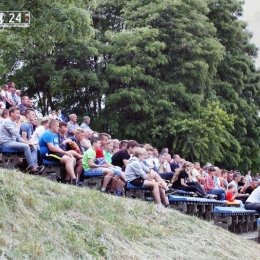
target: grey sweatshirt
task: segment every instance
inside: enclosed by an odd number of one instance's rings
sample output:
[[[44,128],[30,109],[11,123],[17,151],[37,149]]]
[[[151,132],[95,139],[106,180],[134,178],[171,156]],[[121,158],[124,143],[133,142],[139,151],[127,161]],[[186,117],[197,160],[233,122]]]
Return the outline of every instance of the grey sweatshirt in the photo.
[[[125,175],[126,181],[130,181],[129,182],[140,177],[144,179],[146,179],[147,175],[146,176],[147,168],[149,172],[149,168],[147,167],[141,162],[139,160],[137,157],[133,156],[133,157],[129,159],[128,163],[125,170]]]
[[[1,125],[0,128],[0,144],[4,144],[4,143],[12,141],[24,142],[22,138],[19,133],[19,132],[16,128],[16,123],[9,118],[7,118],[3,120]]]

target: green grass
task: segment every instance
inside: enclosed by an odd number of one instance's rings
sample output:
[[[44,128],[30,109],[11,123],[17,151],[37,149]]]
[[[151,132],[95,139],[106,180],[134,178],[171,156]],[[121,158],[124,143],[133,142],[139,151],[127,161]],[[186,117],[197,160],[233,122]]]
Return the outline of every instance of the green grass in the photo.
[[[184,215],[174,210],[165,209],[164,214],[159,214],[154,211],[154,204],[125,198],[120,198],[95,191],[52,182],[39,177],[30,176],[14,171],[9,171],[0,169],[0,259],[107,259],[201,259],[259,259],[260,251],[260,246],[252,241],[247,241],[236,235],[223,230],[197,218]]]

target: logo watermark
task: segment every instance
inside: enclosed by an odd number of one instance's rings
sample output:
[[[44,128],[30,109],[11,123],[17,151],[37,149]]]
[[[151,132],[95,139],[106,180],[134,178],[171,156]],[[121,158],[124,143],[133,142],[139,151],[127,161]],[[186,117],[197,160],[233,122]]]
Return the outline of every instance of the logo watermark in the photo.
[[[29,27],[30,25],[30,20],[31,16],[29,11],[0,11],[0,28],[4,28],[21,27]]]

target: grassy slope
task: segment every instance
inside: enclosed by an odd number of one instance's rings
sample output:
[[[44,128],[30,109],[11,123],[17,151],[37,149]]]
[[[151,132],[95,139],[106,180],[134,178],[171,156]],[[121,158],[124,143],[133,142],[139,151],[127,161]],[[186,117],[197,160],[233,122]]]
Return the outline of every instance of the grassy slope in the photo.
[[[259,259],[260,251],[260,246],[252,241],[246,241],[238,236],[218,228],[207,222],[194,217],[183,215],[176,211],[167,209],[163,215],[155,213],[153,204],[136,200],[120,198],[100,193],[94,190],[82,189],[71,186],[51,182],[40,177],[27,176],[14,171],[7,171],[0,169],[0,259],[114,259],[208,259]]]

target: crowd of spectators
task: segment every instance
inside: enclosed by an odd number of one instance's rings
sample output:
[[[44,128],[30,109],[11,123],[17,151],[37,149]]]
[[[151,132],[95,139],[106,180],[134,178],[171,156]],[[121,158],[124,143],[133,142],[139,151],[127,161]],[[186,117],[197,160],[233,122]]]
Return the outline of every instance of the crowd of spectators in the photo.
[[[15,83],[7,82],[1,91],[1,99],[0,104],[2,111],[2,117],[0,123],[0,145],[4,147],[22,151],[28,164],[28,170],[33,174],[38,174],[45,169],[38,164],[37,150],[42,159],[58,162],[65,165],[66,174],[63,182],[82,186],[83,172],[91,174],[104,174],[104,181],[99,191],[119,196],[123,196],[124,186],[127,181],[133,185],[138,186],[144,185],[153,189],[153,194],[157,210],[160,211],[163,206],[169,206],[168,196],[179,190],[194,192],[197,196],[205,198],[212,198],[245,204],[250,194],[255,191],[258,186],[260,178],[258,173],[252,178],[250,169],[244,177],[238,170],[230,170],[220,169],[208,163],[202,167],[199,162],[188,162],[177,154],[171,155],[168,148],[164,148],[161,153],[150,144],[139,144],[134,140],[124,140],[112,139],[109,134],[94,132],[90,127],[90,116],[84,116],[83,121],[79,126],[77,114],[72,113],[66,118],[60,110],[53,110],[49,115],[42,118],[41,125],[38,126],[36,113],[32,106],[32,100],[27,96],[20,97],[21,92],[15,89]]]

